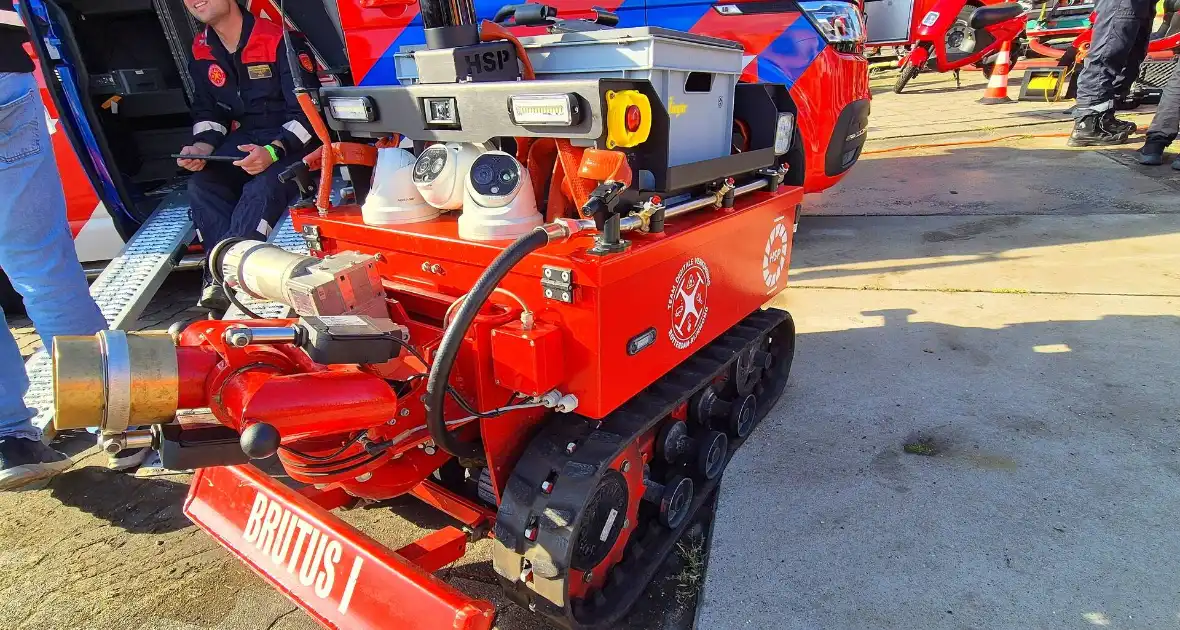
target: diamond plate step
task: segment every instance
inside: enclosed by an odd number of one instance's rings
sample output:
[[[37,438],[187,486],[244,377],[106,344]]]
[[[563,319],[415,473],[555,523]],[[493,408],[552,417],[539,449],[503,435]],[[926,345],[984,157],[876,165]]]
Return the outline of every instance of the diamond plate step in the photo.
[[[180,186],[171,192],[132,238],[90,286],[90,292],[111,329],[123,329],[135,323],[173,268],[178,256],[194,237],[194,227],[189,217],[186,187]],[[46,350],[40,350],[25,363],[30,385],[24,401],[26,405],[37,412],[33,422],[43,433],[46,442],[55,436],[53,422],[52,362]]]

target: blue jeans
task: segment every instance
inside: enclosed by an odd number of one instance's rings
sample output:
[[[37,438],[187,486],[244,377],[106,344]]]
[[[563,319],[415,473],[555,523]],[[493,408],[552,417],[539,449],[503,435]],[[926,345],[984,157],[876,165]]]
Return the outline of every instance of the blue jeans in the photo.
[[[0,266],[23,297],[26,308],[47,350],[52,348],[52,338],[57,335],[91,335],[108,326],[90,295],[85,277],[77,258],[67,220],[65,199],[53,152],[44,111],[33,75],[25,73],[0,73]],[[0,334],[0,438],[13,436],[40,439],[39,431],[30,422],[34,414],[22,402],[28,383],[19,349],[6,324]]]

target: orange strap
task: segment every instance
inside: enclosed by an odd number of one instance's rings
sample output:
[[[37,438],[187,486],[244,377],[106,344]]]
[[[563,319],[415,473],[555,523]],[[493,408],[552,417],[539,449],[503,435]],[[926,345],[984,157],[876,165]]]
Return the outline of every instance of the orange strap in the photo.
[[[329,208],[332,189],[332,180],[335,163],[334,151],[321,152],[321,175],[316,203],[317,208],[324,209]],[[331,146],[331,139],[326,125],[316,108],[309,93],[297,93],[297,100],[304,114],[308,119],[322,145]]]
[[[480,26],[480,38],[483,42],[505,40],[513,44],[523,68],[522,76],[526,80],[535,80],[535,72],[530,60],[521,42],[514,35],[501,25],[485,19]]]

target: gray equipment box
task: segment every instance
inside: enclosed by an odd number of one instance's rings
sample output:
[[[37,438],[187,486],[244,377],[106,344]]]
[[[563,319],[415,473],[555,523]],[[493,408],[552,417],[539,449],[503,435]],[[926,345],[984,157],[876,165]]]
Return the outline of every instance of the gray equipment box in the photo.
[[[610,78],[650,80],[669,115],[669,167],[731,155],[734,91],[742,70],[743,48],[736,42],[654,27],[639,27],[544,35],[520,38],[540,80]],[[411,48],[406,47],[394,57],[398,80],[403,83],[417,83],[418,71]]]

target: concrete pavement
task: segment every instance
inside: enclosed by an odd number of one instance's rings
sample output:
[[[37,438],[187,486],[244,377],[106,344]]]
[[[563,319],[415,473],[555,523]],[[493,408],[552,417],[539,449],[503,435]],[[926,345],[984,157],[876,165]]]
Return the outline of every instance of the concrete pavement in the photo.
[[[774,302],[795,314],[799,334],[791,383],[785,396],[729,465],[722,486],[698,628],[709,629],[1176,628],[1180,623],[1180,532],[1173,524],[1180,505],[1176,397],[1180,374],[1180,231],[1170,171],[1144,174],[1102,154],[1068,151],[1048,142],[1033,147],[991,147],[1010,156],[1012,186],[997,186],[986,216],[952,216],[804,217],[793,252],[792,286]],[[848,179],[814,209],[889,207],[937,211],[950,189],[986,197],[978,178],[998,185],[993,160],[972,161],[988,147],[961,147],[938,169],[910,169],[930,152],[894,153],[861,163]],[[1081,191],[1058,202],[1034,187],[1047,173],[1062,190]],[[913,172],[901,186],[890,175]]]
[[[868,130],[869,137],[875,142],[908,141],[943,134],[959,134],[984,131],[1036,131],[1038,127],[1068,121],[1071,116],[1065,112],[1074,102],[1014,101],[1019,96],[1023,70],[1010,73],[1008,93],[1014,103],[994,105],[983,105],[979,103],[987,83],[981,72],[969,70],[961,72],[961,87],[956,87],[952,73],[923,72],[911,81],[900,96],[891,92],[897,72],[886,73],[870,82],[874,99]],[[1149,124],[1155,105],[1143,105],[1132,113],[1119,113],[1143,125]]]

